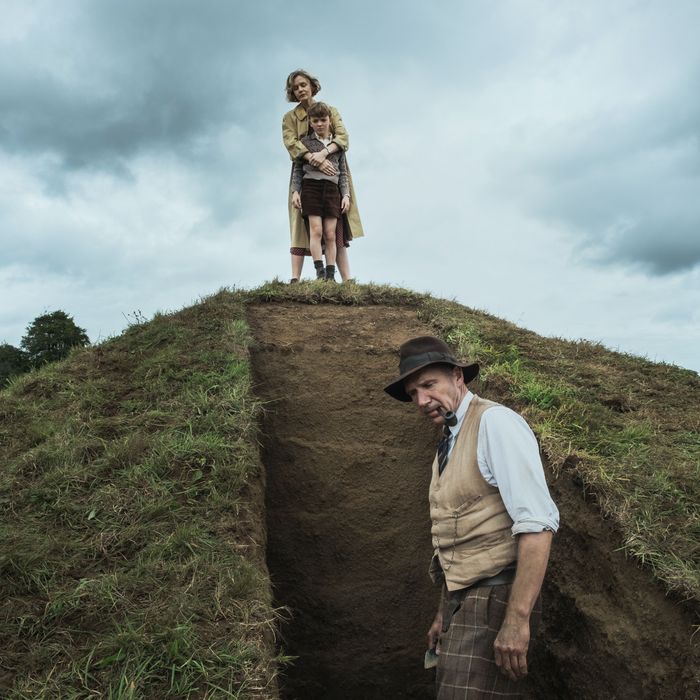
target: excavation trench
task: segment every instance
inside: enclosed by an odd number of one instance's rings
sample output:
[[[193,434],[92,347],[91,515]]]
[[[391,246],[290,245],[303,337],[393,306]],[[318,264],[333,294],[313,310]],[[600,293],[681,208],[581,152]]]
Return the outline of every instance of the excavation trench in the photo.
[[[414,310],[380,306],[342,307],[327,305],[266,304],[249,306],[248,317],[255,340],[252,356],[257,395],[265,402],[262,455],[266,478],[267,560],[277,605],[287,607],[291,617],[280,629],[282,652],[297,657],[282,678],[282,698],[316,699],[433,698],[433,674],[422,667],[426,632],[439,598],[427,575],[430,550],[427,487],[436,434],[409,406],[387,398],[381,387],[396,371],[398,345],[409,337],[433,332],[418,320]],[[532,651],[533,676],[523,688],[528,698],[693,698],[693,671],[698,659],[689,642],[692,630],[687,609],[666,599],[660,589],[619,551],[619,539],[565,473],[549,482],[562,514],[562,529],[557,536],[546,586],[544,628]]]
[[[431,546],[425,535],[428,522],[425,506],[427,483],[426,463],[431,459],[432,430],[405,406],[386,398],[381,387],[395,364],[396,346],[409,337],[429,332],[415,319],[415,312],[383,307],[351,308],[269,305],[251,308],[250,321],[257,342],[253,357],[260,397],[268,402],[264,422],[263,462],[267,473],[266,502],[268,534],[268,563],[277,602],[290,608],[293,618],[282,630],[284,651],[299,657],[283,681],[283,698],[432,698],[431,679],[422,667],[425,622],[433,614],[437,596],[425,574]]]

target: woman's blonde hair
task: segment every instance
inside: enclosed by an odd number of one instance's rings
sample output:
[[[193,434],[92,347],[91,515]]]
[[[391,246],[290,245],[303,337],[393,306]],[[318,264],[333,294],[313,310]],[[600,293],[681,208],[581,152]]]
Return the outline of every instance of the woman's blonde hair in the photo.
[[[298,102],[293,92],[293,82],[296,77],[300,75],[308,79],[312,87],[312,95],[316,95],[321,89],[321,85],[319,80],[303,69],[298,69],[289,74],[286,83],[286,97],[288,102]]]

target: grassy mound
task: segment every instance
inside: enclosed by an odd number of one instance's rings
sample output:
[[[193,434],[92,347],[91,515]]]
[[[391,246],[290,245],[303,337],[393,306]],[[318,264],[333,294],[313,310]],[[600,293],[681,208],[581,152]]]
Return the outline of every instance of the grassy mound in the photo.
[[[399,289],[375,286],[270,283],[252,291],[221,292],[190,308],[129,328],[122,336],[93,348],[74,352],[68,360],[17,379],[0,396],[0,518],[2,601],[0,694],[13,698],[58,697],[276,697],[276,661],[271,652],[275,621],[264,558],[264,528],[257,435],[260,406],[251,391],[245,307],[248,302],[399,306],[412,308],[462,355],[482,362],[481,392],[521,411],[536,431],[552,469],[574,474],[584,492],[618,528],[621,547],[642,562],[671,591],[700,603],[698,502],[700,497],[700,380],[694,372],[606,350],[600,345],[543,338],[480,311]]]

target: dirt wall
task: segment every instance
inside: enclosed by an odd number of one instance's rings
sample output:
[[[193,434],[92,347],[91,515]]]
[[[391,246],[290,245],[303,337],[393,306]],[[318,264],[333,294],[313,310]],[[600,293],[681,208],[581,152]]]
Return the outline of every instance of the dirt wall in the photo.
[[[299,656],[284,684],[287,698],[422,698],[432,696],[432,677],[422,669],[425,634],[438,597],[426,574],[430,553],[426,496],[429,477],[424,465],[432,459],[433,432],[414,412],[387,398],[381,388],[395,362],[395,349],[401,341],[425,331],[412,312],[381,307],[351,308],[265,305],[251,309],[250,320],[257,343],[253,359],[261,397],[269,402],[264,423],[265,441],[262,458],[267,470],[268,560],[277,601],[290,607],[293,621],[283,629],[285,650]]]

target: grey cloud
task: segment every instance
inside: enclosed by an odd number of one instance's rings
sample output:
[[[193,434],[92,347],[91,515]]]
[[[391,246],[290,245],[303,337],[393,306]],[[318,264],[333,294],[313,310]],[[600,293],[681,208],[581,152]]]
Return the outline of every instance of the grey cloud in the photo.
[[[76,94],[53,81],[35,79],[31,81],[31,93],[6,81],[0,102],[1,118],[0,142],[7,151],[15,153],[52,153],[61,157],[66,168],[75,169],[91,165],[101,167],[111,160],[118,162],[142,150],[164,147],[179,149],[190,139],[231,117],[228,111],[220,105],[215,109],[213,96],[192,90],[180,93],[168,85],[145,76],[142,87],[128,90],[125,85],[114,85],[109,96]]]
[[[37,19],[26,39],[18,45],[6,43],[2,50],[0,109],[0,148],[15,154],[51,154],[58,158],[65,169],[98,168],[120,171],[129,158],[140,152],[163,149],[186,155],[196,139],[210,136],[224,125],[235,122],[252,122],[256,75],[240,71],[253,37],[264,25],[267,12],[248,13],[241,3],[160,2],[66,2],[65,14]],[[255,49],[264,51],[264,40]]]
[[[601,117],[564,133],[555,133],[546,153],[533,155],[528,162],[539,181],[538,194],[529,200],[538,215],[551,220],[576,235],[591,261],[601,264],[619,264],[637,267],[653,275],[663,275],[690,270],[700,264],[700,202],[697,195],[700,190],[700,100],[696,97],[689,104],[688,95],[700,95],[700,86],[694,81],[686,86],[685,97],[655,105],[633,119],[622,115]]]
[[[674,219],[666,220],[650,217],[639,225],[626,226],[616,235],[605,237],[600,241],[590,241],[593,258],[606,263],[625,263],[642,268],[652,274],[663,275],[690,270],[700,263],[700,215],[694,221],[685,222]]]

